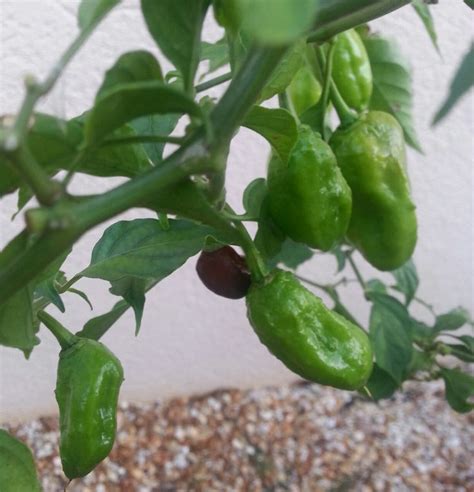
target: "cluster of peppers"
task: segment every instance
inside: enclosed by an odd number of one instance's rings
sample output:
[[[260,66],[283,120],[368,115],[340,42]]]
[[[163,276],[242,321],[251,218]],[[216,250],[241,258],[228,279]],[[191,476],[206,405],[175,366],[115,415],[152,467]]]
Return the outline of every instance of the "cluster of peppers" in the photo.
[[[268,202],[272,218],[284,234],[295,241],[326,252],[345,239],[355,246],[372,265],[381,270],[390,270],[400,266],[409,259],[415,247],[417,226],[414,206],[411,200],[406,172],[403,132],[395,119],[387,113],[367,111],[372,89],[370,64],[362,42],[354,30],[338,35],[333,51],[332,78],[346,104],[361,114],[349,124],[342,124],[327,142],[309,126],[301,125],[296,142],[286,163],[275,154],[271,158],[268,170]],[[363,330],[324,305],[322,301],[301,285],[292,273],[275,269],[262,279],[254,279],[244,259],[229,246],[202,252],[197,264],[198,275],[206,286],[218,295],[234,299],[246,297],[249,320],[262,343],[291,370],[309,380],[343,389],[359,389],[365,384],[372,370],[372,351],[368,337]],[[57,375],[56,396],[60,414],[60,454],[65,475],[71,479],[84,476],[109,454],[115,440],[118,393],[123,379],[123,370],[119,360],[101,343],[73,335],[47,314],[41,311],[39,318],[55,335],[61,346]],[[321,96],[321,85],[307,64],[298,70],[288,89],[293,111],[300,115],[315,105]],[[0,446],[8,447],[10,460],[27,463],[28,473],[34,473],[21,444],[0,433]],[[0,468],[15,465],[9,462],[0,462]]]
[[[329,75],[326,79],[335,95],[334,103],[343,104],[352,116],[350,120],[341,118],[341,125],[326,141],[308,125],[300,124],[296,142],[286,163],[274,152],[268,165],[268,201],[271,218],[288,238],[326,252],[344,241],[356,247],[369,263],[381,271],[393,270],[403,265],[413,254],[417,237],[417,222],[408,182],[403,131],[394,117],[387,113],[367,110],[372,92],[372,73],[369,59],[362,40],[354,29],[337,36],[330,49]],[[273,270],[263,279],[250,279],[250,275],[233,249],[226,247],[202,255],[198,262],[198,272],[201,279],[211,290],[225,297],[230,283],[238,277],[238,287],[232,297],[246,297],[248,317],[261,342],[292,371],[311,381],[343,389],[356,390],[364,386],[372,371],[373,357],[370,341],[363,330],[324,305],[322,301],[303,286],[291,272]],[[290,109],[299,117],[315,106],[321,96],[321,85],[308,64],[304,64],[296,74],[287,91]]]

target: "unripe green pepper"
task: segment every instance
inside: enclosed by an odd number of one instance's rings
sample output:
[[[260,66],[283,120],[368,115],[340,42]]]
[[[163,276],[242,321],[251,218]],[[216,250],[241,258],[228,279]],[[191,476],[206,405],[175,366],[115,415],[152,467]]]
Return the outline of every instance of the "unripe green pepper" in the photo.
[[[305,63],[296,74],[288,88],[289,99],[295,111],[299,115],[303,114],[308,109],[317,103],[321,97],[322,89],[321,85],[314,75],[308,63]]]
[[[361,111],[367,108],[371,98],[373,87],[373,83],[372,72],[369,58],[365,47],[358,33],[353,29],[340,33],[336,38],[333,59],[333,66],[332,77],[341,95],[347,104],[354,110]]]
[[[362,115],[355,123],[337,130],[333,135],[330,142],[344,176],[352,190],[353,205],[351,219],[347,235],[350,240],[373,266],[381,270],[393,270],[404,264],[411,256],[415,248],[417,237],[417,222],[414,205],[411,199],[406,167],[405,143],[402,129],[394,117],[384,112],[373,111]]]
[[[120,361],[100,342],[78,337],[75,343],[61,351],[57,372],[56,397],[60,414],[60,454],[64,472],[69,479],[85,476],[97,466],[110,452],[114,442],[116,430],[116,411],[119,391],[123,378],[123,371]]]
[[[0,492],[41,492],[41,487],[38,480],[34,460],[31,451],[25,444],[12,436],[4,430],[0,429]]]
[[[253,284],[247,296],[248,317],[261,342],[291,370],[304,378],[314,382],[342,389],[354,390],[363,386],[369,377],[372,369],[372,351],[368,336],[358,327],[325,306],[320,298],[316,297],[299,282],[291,272],[276,270],[261,284]]]
[[[350,221],[351,209],[351,191],[337,165],[336,159],[328,144],[308,126],[302,125],[299,130],[298,138],[292,150],[287,165],[275,154],[271,159],[268,171],[268,194],[270,213],[276,224],[293,240],[326,251],[332,248],[345,234]]]

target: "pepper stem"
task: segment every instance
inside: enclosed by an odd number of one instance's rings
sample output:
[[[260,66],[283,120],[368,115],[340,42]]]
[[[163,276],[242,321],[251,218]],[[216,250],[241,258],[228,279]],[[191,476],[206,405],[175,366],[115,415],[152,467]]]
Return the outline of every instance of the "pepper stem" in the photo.
[[[331,100],[333,103],[339,118],[342,126],[348,126],[357,120],[357,113],[349,107],[342,97],[335,83],[331,77],[329,85],[326,78],[325,83],[325,90],[326,88],[326,83],[329,87],[331,96]],[[330,71],[329,74],[332,73],[332,58],[334,51],[332,45],[329,51],[327,60],[323,49],[321,45],[316,45],[316,52],[319,63],[327,69],[327,64],[329,64]],[[326,77],[328,73],[326,70]]]
[[[63,350],[70,347],[77,342],[78,338],[74,335],[62,325],[54,318],[50,315],[44,311],[39,311],[37,314],[38,319],[46,326],[55,337]]]

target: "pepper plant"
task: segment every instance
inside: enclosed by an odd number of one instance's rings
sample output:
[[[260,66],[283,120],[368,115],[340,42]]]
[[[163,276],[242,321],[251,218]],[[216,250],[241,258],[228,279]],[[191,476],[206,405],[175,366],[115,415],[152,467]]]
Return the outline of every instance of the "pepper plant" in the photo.
[[[412,123],[410,73],[395,43],[370,29],[370,21],[412,3],[436,47],[436,36],[428,2],[403,0],[141,0],[141,9],[151,36],[175,69],[164,75],[157,59],[148,51],[125,52],[106,73],[91,108],[69,121],[36,111],[37,102],[53,88],[66,66],[119,0],[82,0],[78,13],[79,33],[43,81],[27,77],[25,98],[17,114],[2,117],[0,128],[0,197],[18,193],[18,213],[24,214],[26,226],[0,253],[0,343],[30,355],[39,341],[41,323],[55,335],[61,347],[56,393],[60,414],[60,452],[64,470],[69,479],[87,475],[111,450],[116,430],[115,410],[123,372],[119,361],[99,340],[129,308],[133,309],[138,333],[148,291],[198,253],[197,277],[216,294],[235,299],[246,297],[249,321],[262,343],[290,369],[308,380],[342,389],[358,390],[366,399],[388,398],[408,380],[444,379],[447,403],[459,413],[473,409],[474,380],[465,367],[474,361],[474,340],[470,315],[461,307],[440,315],[417,296],[418,276],[411,257],[417,241],[416,209],[411,197],[405,158],[405,145],[422,149]],[[242,125],[269,141],[271,152],[268,175],[250,183],[243,194],[244,214],[237,215],[225,201],[225,178],[230,142]],[[121,298],[110,311],[90,319],[79,332],[72,334],[50,314],[67,309],[61,295],[70,291],[89,299],[76,285],[85,277],[103,279],[111,284],[110,293]],[[107,228],[92,251],[90,265],[81,272],[63,272],[61,266],[82,234],[127,210],[144,207],[156,213],[156,218],[119,221]],[[31,455],[18,443],[3,433],[0,448],[0,489],[13,491],[19,475],[38,491]],[[323,284],[295,273],[297,267],[317,253],[335,256],[339,268],[333,284]],[[126,182],[101,194],[77,197],[67,190],[77,173],[106,177],[124,177]],[[350,281],[358,282],[371,309],[369,326],[363,326],[344,305],[338,287]],[[453,81],[452,90],[433,122],[440,121],[472,84],[472,46]],[[357,249],[372,266],[393,274],[393,284],[363,277],[353,254]],[[222,39],[211,45],[200,40],[205,16],[213,15],[225,31]],[[433,324],[424,323],[411,315],[412,304],[421,302],[433,315]],[[230,81],[220,100],[205,95],[208,89]],[[303,286],[304,282],[322,291],[333,301],[328,306]],[[209,64],[205,82],[196,82],[196,74],[201,62]],[[183,135],[176,135],[175,127],[182,117],[189,122]],[[272,97],[278,97],[278,109],[261,105]],[[166,143],[177,147],[168,157],[162,156]],[[252,238],[246,225],[253,222],[259,227]],[[228,66],[224,75],[214,76],[213,72]],[[333,108],[340,121],[334,124]]]

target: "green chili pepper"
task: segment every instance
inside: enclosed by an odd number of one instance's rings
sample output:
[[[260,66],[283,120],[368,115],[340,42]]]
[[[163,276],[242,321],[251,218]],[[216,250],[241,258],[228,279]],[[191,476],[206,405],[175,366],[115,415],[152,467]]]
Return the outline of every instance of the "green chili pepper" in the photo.
[[[309,126],[301,125],[298,138],[292,150],[287,165],[275,154],[271,159],[268,172],[269,206],[273,220],[291,239],[325,251],[331,249],[345,234],[349,223],[351,212],[351,191],[337,165],[336,159],[331,149],[318,134],[313,132]]]
[[[71,479],[84,476],[94,469],[110,452],[114,442],[116,430],[116,411],[119,391],[123,378],[123,370],[119,360],[102,344],[93,340],[76,338],[76,342],[61,351],[57,374],[56,397],[60,413],[60,455],[64,471],[67,477]]]
[[[0,429],[0,491],[5,492],[39,492],[42,490],[37,477],[34,460],[30,449],[20,441],[16,439],[4,430]]]
[[[372,351],[368,337],[361,329],[325,306],[322,301],[303,286],[292,273],[276,270],[261,284],[253,284],[247,296],[248,317],[261,342],[292,371],[311,381],[338,388],[354,390],[363,386],[370,375],[372,368]]]
[[[308,109],[318,102],[322,93],[322,87],[314,75],[308,63],[305,63],[296,74],[288,88],[288,92],[291,103],[297,115],[301,115]]]
[[[381,270],[393,270],[404,264],[411,256],[415,248],[417,237],[417,223],[414,204],[411,199],[408,178],[406,172],[405,142],[402,129],[394,117],[384,112],[373,111],[362,115],[358,120],[347,127],[342,127],[335,132],[330,141],[342,172],[352,191],[353,204],[352,215],[347,236],[373,266]]]
[[[347,104],[353,109],[361,111],[367,108],[371,98],[373,86],[372,73],[370,62],[366,49],[358,33],[353,28],[338,35],[336,38],[333,59],[333,66],[332,73],[333,79],[341,95]]]

